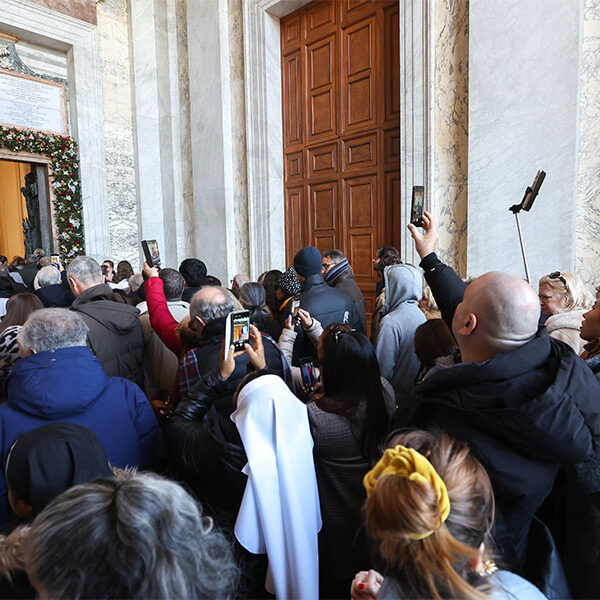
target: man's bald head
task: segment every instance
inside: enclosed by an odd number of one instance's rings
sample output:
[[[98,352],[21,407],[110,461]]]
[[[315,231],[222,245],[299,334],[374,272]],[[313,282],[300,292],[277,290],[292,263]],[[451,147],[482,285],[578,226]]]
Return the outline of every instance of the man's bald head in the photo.
[[[234,305],[230,295],[222,288],[215,286],[209,286],[201,289],[193,296],[190,305],[190,319],[198,318],[205,324],[217,319],[225,317],[234,309]]]
[[[537,331],[540,312],[540,307],[537,295],[531,286],[519,277],[501,272],[490,272],[474,280],[467,288],[462,302],[457,308],[453,322],[453,331],[464,355],[472,354],[473,349],[478,355],[490,357],[497,353],[521,346],[533,338]]]

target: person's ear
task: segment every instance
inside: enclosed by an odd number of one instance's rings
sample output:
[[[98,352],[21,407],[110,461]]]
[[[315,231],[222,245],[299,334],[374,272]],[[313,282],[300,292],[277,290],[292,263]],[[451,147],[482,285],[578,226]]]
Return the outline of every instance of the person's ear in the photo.
[[[477,326],[478,322],[477,317],[474,313],[467,313],[464,319],[457,332],[459,334],[463,336],[471,335]]]
[[[79,287],[76,280],[72,277],[67,276],[67,279],[70,287],[73,292],[75,296],[79,295]]]

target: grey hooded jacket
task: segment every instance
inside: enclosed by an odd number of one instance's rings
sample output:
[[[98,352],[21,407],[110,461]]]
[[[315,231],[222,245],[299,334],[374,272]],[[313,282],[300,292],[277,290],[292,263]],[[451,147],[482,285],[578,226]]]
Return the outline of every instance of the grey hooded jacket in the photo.
[[[427,320],[418,307],[418,301],[422,295],[423,281],[421,273],[413,266],[401,264],[386,267],[384,273],[386,297],[379,329],[375,343],[375,349],[379,364],[381,375],[390,381],[398,399],[408,396],[414,384],[420,365],[414,349],[414,336],[416,328]]]

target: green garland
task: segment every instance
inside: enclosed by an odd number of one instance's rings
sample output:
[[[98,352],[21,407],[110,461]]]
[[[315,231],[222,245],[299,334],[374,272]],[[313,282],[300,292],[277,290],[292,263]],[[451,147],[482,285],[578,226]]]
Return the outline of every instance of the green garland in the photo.
[[[63,261],[67,263],[77,256],[84,254],[84,240],[82,210],[81,191],[77,153],[77,143],[72,137],[0,126],[0,147],[16,152],[26,152],[45,155],[51,159],[51,170],[49,174],[54,194],[54,200],[53,204],[60,252]]]

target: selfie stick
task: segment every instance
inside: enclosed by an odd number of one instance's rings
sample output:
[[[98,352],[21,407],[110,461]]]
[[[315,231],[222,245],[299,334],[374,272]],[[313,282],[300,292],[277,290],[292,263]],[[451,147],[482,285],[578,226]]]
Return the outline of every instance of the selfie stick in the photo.
[[[545,178],[546,174],[543,170],[538,171],[531,187],[529,186],[526,188],[524,196],[520,204],[511,206],[509,209],[515,215],[519,238],[526,276],[527,281],[531,284],[531,280],[524,243],[519,217],[521,210],[529,211],[532,207],[534,201]]]

